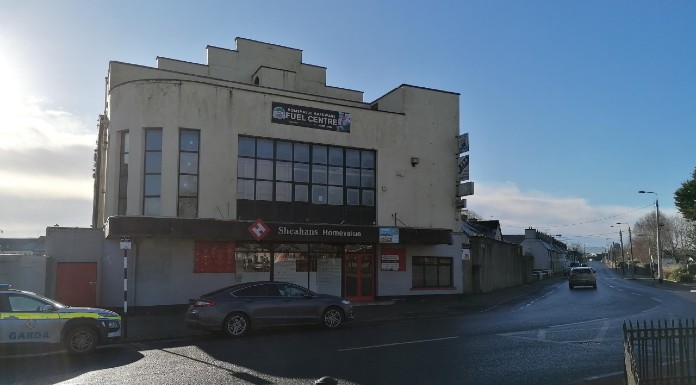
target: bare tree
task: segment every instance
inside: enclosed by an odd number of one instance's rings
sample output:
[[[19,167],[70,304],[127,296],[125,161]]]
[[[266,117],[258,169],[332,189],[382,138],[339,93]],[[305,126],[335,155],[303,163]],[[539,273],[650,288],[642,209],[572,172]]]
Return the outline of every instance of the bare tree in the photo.
[[[657,228],[656,217],[654,212],[645,215],[634,224],[632,235],[633,256],[635,260],[645,263],[651,263],[651,255],[654,256],[657,254],[656,240],[657,236],[656,232]],[[672,221],[667,218],[663,213],[660,213],[660,235],[661,251],[669,250],[673,242],[673,238]],[[658,262],[653,258],[652,262]]]

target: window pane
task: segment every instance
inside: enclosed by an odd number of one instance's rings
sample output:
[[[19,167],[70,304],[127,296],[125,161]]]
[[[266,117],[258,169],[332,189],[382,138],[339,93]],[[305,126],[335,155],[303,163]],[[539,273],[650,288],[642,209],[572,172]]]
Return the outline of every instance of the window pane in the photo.
[[[308,164],[298,163],[294,163],[294,176],[293,180],[296,182],[309,182],[309,166]]]
[[[254,200],[255,194],[255,184],[253,180],[239,179],[237,185],[237,199]]]
[[[346,167],[360,167],[360,152],[361,151],[357,150],[346,149],[345,153],[346,157]]]
[[[158,175],[145,175],[145,181],[144,192],[145,196],[157,196],[161,195],[161,175],[157,174]]]
[[[292,199],[292,184],[284,182],[276,182],[276,201],[290,202]]]
[[[273,180],[273,160],[263,160],[259,159],[257,162],[257,179],[262,179]]]
[[[257,139],[257,158],[264,158],[273,159],[273,141],[268,139]]]
[[[412,267],[413,271],[412,276],[412,283],[413,287],[423,287],[425,283],[423,279],[423,271],[424,269],[422,265],[416,265],[414,261],[414,265]]]
[[[343,166],[343,149],[341,148],[332,147],[330,148],[329,149],[329,165]]]
[[[180,133],[180,150],[185,151],[198,152],[199,148],[199,131],[191,130],[181,130]]]
[[[362,205],[365,206],[374,206],[374,191],[372,190],[363,190],[362,193]]]
[[[331,205],[343,205],[343,188],[341,187],[337,187],[329,186],[328,189],[328,204]]]
[[[312,203],[317,204],[326,204],[327,200],[327,187],[325,186],[317,185],[313,185],[312,188]]]
[[[273,201],[273,182],[267,181],[256,181],[256,200]]]
[[[374,152],[370,151],[361,151],[361,167],[363,168],[367,168],[374,169],[375,167],[374,156]]]
[[[161,171],[162,153],[158,151],[156,152],[145,152],[145,173],[160,173]]]
[[[187,174],[198,174],[198,153],[182,152],[180,155],[180,173]]]
[[[333,185],[337,185],[342,186],[343,184],[343,168],[341,167],[329,167],[329,177],[328,184]]]
[[[238,156],[254,157],[256,156],[255,145],[256,147],[256,142],[254,138],[243,137],[239,137],[238,148]]]
[[[360,169],[352,168],[347,168],[345,169],[346,175],[346,186],[355,187],[359,187],[360,185]]]
[[[276,159],[281,160],[286,160],[291,161],[292,159],[292,143],[288,142],[285,142],[280,141],[276,142]]]
[[[375,186],[374,174],[374,170],[370,170],[362,169],[361,172],[361,187],[368,187],[370,188]]]
[[[439,268],[439,279],[438,286],[452,286],[451,277],[451,266],[447,265],[444,266],[440,265]]]
[[[359,205],[360,203],[360,191],[357,189],[347,189],[346,194],[346,200],[348,205]]]
[[[308,186],[306,185],[295,185],[295,190],[294,201],[301,202],[308,202]]]
[[[312,163],[317,164],[326,164],[327,162],[327,147],[319,145],[316,145],[312,146]]]
[[[292,181],[292,163],[288,162],[282,162],[278,161],[276,164],[276,175],[275,179],[283,181]]]
[[[185,218],[197,218],[197,210],[198,198],[179,198],[178,207],[178,216]]]
[[[294,160],[300,162],[309,162],[309,145],[307,144],[299,143],[295,143],[294,146]]]
[[[238,158],[238,168],[237,172],[239,178],[255,178],[255,160],[250,158]]]
[[[320,166],[314,165],[312,168],[312,183],[325,184],[327,183],[327,167],[325,166]]]
[[[179,196],[187,196],[191,197],[193,196],[197,196],[197,187],[198,177],[195,175],[180,175],[179,182]]]
[[[154,198],[144,198],[144,201],[143,214],[146,215],[158,216],[160,213],[160,200],[159,196]]]
[[[162,149],[162,130],[158,129],[149,129],[145,131],[146,138],[145,139],[146,145],[145,150],[156,150],[158,151]]]
[[[425,286],[437,286],[437,266],[427,265],[424,268],[425,277],[424,278],[425,282]]]

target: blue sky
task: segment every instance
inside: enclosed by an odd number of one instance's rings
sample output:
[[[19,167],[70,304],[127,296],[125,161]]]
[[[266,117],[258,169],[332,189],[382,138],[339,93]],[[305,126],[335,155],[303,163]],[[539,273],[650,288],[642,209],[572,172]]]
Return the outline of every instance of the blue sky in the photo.
[[[104,81],[110,60],[153,66],[157,55],[204,64],[206,45],[235,49],[235,36],[302,49],[304,63],[326,67],[328,85],[363,91],[368,103],[403,83],[460,93],[460,131],[470,133],[471,179],[476,183],[476,194],[468,199],[468,207],[486,219],[500,219],[504,234],[521,234],[526,227],[538,228],[573,242],[602,246],[619,236],[609,225],[618,221],[631,223],[650,212],[655,196],[637,193],[638,189],[657,192],[664,213],[674,214],[673,193],[696,167],[696,1],[495,1],[439,1],[417,2],[387,1],[68,1],[0,0],[0,160],[4,166],[0,170],[0,229],[5,237],[42,236],[46,226],[89,226],[91,219],[91,162],[98,114],[104,110]]]

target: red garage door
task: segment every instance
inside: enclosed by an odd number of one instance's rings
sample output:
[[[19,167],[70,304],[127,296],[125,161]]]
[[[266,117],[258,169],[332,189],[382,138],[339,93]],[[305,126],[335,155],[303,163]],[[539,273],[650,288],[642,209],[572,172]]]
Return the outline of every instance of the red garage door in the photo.
[[[57,301],[70,306],[88,306],[92,307],[96,306],[97,263],[58,263],[57,268],[56,299]]]

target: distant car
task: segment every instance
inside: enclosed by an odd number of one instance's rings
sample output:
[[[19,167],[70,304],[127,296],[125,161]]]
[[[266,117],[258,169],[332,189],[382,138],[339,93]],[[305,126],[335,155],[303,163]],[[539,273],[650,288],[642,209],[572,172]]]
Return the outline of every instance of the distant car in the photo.
[[[572,262],[567,266],[565,267],[563,272],[564,276],[567,276],[572,268],[575,267],[579,267],[581,263],[577,262]]]
[[[577,286],[589,286],[595,289],[597,288],[596,277],[595,272],[592,268],[588,267],[575,267],[570,270],[568,277],[569,288],[573,289]]]
[[[353,318],[352,302],[340,297],[324,294],[318,294],[295,284],[284,282],[261,281],[247,283],[226,287],[203,295],[197,299],[191,299],[185,317],[186,326],[190,328],[224,332],[231,337],[241,337],[252,329],[275,326],[310,324],[318,324],[330,329],[335,329],[344,322]]]
[[[118,314],[108,310],[96,308],[66,306],[50,299],[31,292],[12,289],[6,284],[0,284],[0,344],[63,344],[68,353],[76,355],[90,353],[99,345],[120,339],[121,335],[121,318]]]

